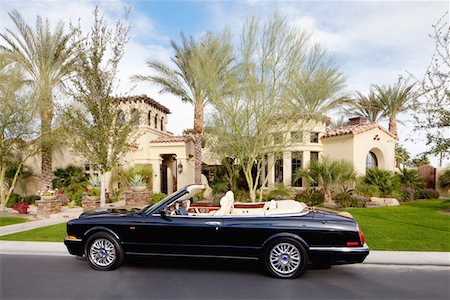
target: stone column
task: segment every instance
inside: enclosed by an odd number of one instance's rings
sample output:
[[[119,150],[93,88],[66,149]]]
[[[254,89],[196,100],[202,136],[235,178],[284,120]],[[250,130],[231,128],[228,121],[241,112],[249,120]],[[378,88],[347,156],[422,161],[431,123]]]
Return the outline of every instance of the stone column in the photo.
[[[144,207],[145,206],[150,204],[150,197],[152,193],[148,191],[144,191],[140,192],[129,191],[124,193],[125,202],[126,206]]]
[[[152,171],[153,169],[152,179],[153,185],[152,189],[153,193],[159,193],[161,190],[161,177],[160,170],[163,159],[161,158],[157,158],[159,159],[151,159]]]
[[[61,211],[62,203],[62,201],[58,198],[56,198],[51,200],[43,199],[36,201],[37,209],[37,216],[40,220],[41,219],[49,218],[51,214],[53,214],[57,213]]]
[[[287,152],[283,152],[283,183],[285,187],[290,187],[291,185],[292,180],[291,179],[291,172],[292,174],[291,167],[292,167],[291,162],[291,152],[289,151],[285,151]]]
[[[310,151],[303,151],[303,158],[302,165],[303,169],[305,169],[309,166],[310,160]],[[302,187],[306,187],[308,186],[308,182],[304,177],[302,180]]]

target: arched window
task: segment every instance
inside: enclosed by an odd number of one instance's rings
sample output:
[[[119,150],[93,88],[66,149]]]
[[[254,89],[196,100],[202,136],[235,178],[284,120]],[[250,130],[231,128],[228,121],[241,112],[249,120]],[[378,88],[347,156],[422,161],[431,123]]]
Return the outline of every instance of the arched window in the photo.
[[[160,127],[160,128],[163,132],[164,128],[164,119],[162,116],[161,119],[160,124],[161,122]]]
[[[151,116],[151,111],[149,111],[148,114],[148,126],[151,126],[151,121],[152,123]]]
[[[140,123],[139,117],[139,113],[137,109],[132,109],[131,113],[132,123],[134,126],[138,126]]]
[[[155,129],[158,129],[158,114],[156,114],[154,118],[154,121]]]
[[[366,159],[366,169],[370,169],[378,167],[378,160],[375,154],[371,151],[367,154]]]
[[[124,124],[125,122],[125,112],[124,114],[123,110],[119,110],[118,114],[117,115],[118,121],[121,123],[119,124]]]

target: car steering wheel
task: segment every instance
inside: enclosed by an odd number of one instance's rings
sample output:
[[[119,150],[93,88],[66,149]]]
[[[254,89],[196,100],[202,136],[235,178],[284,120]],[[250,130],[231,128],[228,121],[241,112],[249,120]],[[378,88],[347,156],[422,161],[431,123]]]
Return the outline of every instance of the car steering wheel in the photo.
[[[188,211],[187,211],[185,206],[181,203],[178,203],[178,209],[175,205],[176,210],[175,208],[175,214],[178,215],[188,215]]]

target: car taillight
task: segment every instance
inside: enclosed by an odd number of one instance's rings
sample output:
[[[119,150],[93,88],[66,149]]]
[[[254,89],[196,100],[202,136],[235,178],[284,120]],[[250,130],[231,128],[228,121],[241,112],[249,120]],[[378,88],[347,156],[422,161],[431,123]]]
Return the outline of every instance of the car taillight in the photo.
[[[360,227],[359,226],[358,224],[358,231],[361,244],[364,245],[365,243],[365,238],[363,233]]]

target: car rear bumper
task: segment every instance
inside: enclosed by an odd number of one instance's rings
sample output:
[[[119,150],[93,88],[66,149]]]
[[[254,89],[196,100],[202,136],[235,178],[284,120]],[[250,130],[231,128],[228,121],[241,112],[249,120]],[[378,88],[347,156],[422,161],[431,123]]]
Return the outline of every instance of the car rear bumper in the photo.
[[[74,255],[81,256],[84,254],[84,244],[82,240],[80,239],[71,239],[65,238],[64,240],[64,244],[65,244],[70,254]]]
[[[369,247],[365,244],[361,247],[310,247],[309,249],[310,259],[313,263],[334,265],[335,264],[345,264],[360,263],[364,261],[370,251]]]

